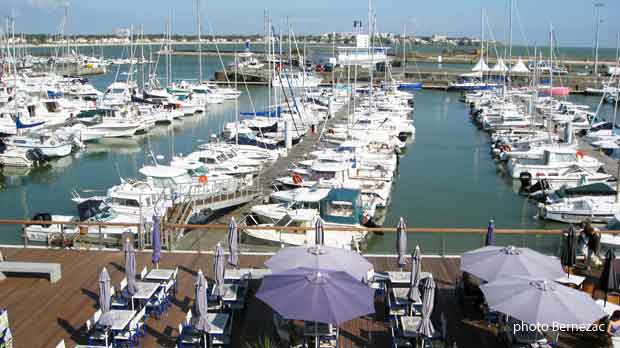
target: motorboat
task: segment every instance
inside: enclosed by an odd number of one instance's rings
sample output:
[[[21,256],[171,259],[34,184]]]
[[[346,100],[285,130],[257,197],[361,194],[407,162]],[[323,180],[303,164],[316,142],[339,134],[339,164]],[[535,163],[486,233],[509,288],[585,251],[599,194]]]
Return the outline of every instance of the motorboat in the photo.
[[[5,142],[7,145],[27,150],[36,149],[40,150],[43,155],[50,158],[69,156],[73,150],[74,143],[62,140],[55,136],[49,133],[41,133],[36,136],[32,135],[24,136],[13,136],[6,139]]]
[[[530,178],[547,178],[560,176],[560,173],[574,166],[575,166],[591,171],[596,171],[604,164],[594,158],[584,155],[581,151],[577,151],[570,149],[545,149],[542,159],[512,159],[507,163],[508,172],[513,179],[519,179],[523,175],[529,175]]]
[[[315,233],[313,227],[317,218],[321,218],[324,223],[324,244],[328,246],[360,251],[368,235],[367,230],[353,230],[352,227],[364,227],[362,220],[364,216],[359,190],[342,188],[332,190],[320,203],[318,212],[314,209],[298,209],[291,212],[275,223],[258,225],[262,229],[253,229],[251,225],[243,229],[245,236],[269,244],[299,246],[315,244]],[[280,229],[283,227],[292,227],[305,228],[305,231],[293,231]],[[337,230],[340,226],[344,230]]]
[[[539,217],[548,220],[560,222],[577,224],[587,220],[597,223],[605,223],[612,219],[616,214],[620,213],[620,203],[615,196],[582,196],[584,197],[565,198],[558,202],[550,204],[539,203]]]

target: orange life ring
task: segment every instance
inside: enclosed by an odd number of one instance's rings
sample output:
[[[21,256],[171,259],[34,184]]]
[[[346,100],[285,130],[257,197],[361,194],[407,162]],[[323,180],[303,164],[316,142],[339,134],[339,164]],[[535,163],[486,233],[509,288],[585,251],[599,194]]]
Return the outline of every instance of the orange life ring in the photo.
[[[333,128],[331,128],[327,130],[328,134],[334,134],[335,132]]]
[[[303,178],[297,173],[295,173],[292,175],[292,179],[295,184],[299,184],[303,182]]]
[[[207,183],[208,179],[209,178],[205,175],[200,175],[202,176],[199,176],[198,180],[200,184],[204,184]]]

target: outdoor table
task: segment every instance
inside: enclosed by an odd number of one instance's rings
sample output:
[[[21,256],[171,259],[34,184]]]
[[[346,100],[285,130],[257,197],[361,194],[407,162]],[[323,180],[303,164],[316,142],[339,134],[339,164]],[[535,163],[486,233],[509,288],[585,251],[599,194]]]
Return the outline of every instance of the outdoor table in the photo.
[[[231,280],[235,281],[249,279],[263,279],[264,275],[271,274],[271,270],[262,268],[261,269],[243,268],[237,269],[226,269],[225,274],[225,280]]]
[[[174,270],[166,269],[152,269],[144,278],[143,280],[154,281],[161,283],[169,281],[172,277],[174,273]]]
[[[238,296],[237,295],[238,286],[235,284],[224,284],[224,293],[221,297],[222,302],[234,302],[236,301]],[[215,291],[216,286],[213,286],[211,293],[211,297],[215,297],[214,293]]]
[[[206,332],[210,335],[217,334],[224,334],[227,325],[231,314],[225,313],[207,313],[207,320],[209,324],[209,330]]]
[[[391,284],[394,285],[408,285],[410,282],[411,272],[407,272],[389,271],[387,273],[387,277]],[[432,274],[428,272],[421,272],[420,275],[420,279],[423,279],[428,277]]]
[[[107,315],[111,316],[113,320],[113,324],[109,327],[113,331],[121,331],[125,329],[128,325],[137,312],[133,310],[110,310]]]
[[[155,283],[136,281],[135,285],[136,289],[136,293],[132,297],[132,309],[134,309],[134,300],[147,300],[151,299],[159,287],[159,283]]]
[[[614,311],[619,310],[620,310],[620,306],[609,302],[609,301],[605,304],[604,300],[602,299],[600,299],[595,301],[605,312],[607,314],[610,316],[612,315]]]
[[[409,288],[392,288],[392,293],[394,300],[394,306],[398,306],[421,305],[422,303],[421,299],[419,299],[419,298],[412,302],[408,297]]]
[[[308,321],[304,321],[304,336],[309,336],[313,337],[320,336],[333,336],[332,331],[330,325],[325,323],[321,323]]]
[[[568,274],[566,276],[555,279],[555,281],[561,284],[567,285],[571,285],[576,287],[579,288],[581,287],[586,278],[582,276],[574,275],[571,274],[569,277]]]
[[[401,326],[402,336],[410,338],[414,338],[418,336],[417,331],[419,325],[422,319],[421,317],[401,316],[400,318],[401,322]]]

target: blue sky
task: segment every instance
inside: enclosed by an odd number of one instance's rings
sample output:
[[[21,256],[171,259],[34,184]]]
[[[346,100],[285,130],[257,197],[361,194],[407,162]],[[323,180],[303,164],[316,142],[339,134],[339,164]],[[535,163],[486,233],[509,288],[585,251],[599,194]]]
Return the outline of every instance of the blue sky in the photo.
[[[56,32],[63,12],[61,4],[71,1],[69,33],[112,33],[116,28],[143,25],[147,33],[162,32],[168,13],[173,10],[174,32],[191,33],[195,31],[195,20],[193,16],[193,0],[5,0],[0,0],[0,15],[5,16],[14,11],[17,22],[17,30],[21,32]],[[243,33],[261,33],[263,29],[263,10],[268,9],[277,25],[290,17],[296,33],[316,33],[334,31],[349,31],[354,18],[367,22],[367,0],[315,0],[311,1],[273,0],[203,0],[204,13],[217,34]],[[376,0],[377,30],[399,32],[406,23],[408,32],[423,35],[435,33],[451,35],[480,36],[480,10],[484,7],[487,11],[493,37],[501,40],[506,37],[507,0],[433,0],[425,1],[403,0]],[[514,21],[514,42],[547,43],[549,26],[553,22],[559,44],[565,46],[591,46],[594,39],[593,0],[516,0],[517,9]],[[601,47],[615,47],[616,34],[620,29],[620,0],[603,0],[605,6],[602,11],[601,38]],[[208,31],[205,17],[204,29]]]

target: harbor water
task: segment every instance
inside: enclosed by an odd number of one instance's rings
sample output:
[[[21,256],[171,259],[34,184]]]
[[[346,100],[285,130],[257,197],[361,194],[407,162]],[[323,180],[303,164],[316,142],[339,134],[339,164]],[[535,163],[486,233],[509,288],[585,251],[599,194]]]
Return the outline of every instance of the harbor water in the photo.
[[[552,224],[536,220],[536,205],[516,193],[518,187],[503,174],[489,153],[489,137],[471,122],[467,107],[459,101],[460,94],[441,91],[417,91],[414,116],[416,133],[401,160],[385,225],[394,226],[402,215],[410,227],[461,227],[484,228],[491,217],[499,228],[557,228],[562,225]],[[35,213],[46,212],[57,214],[75,215],[77,211],[71,199],[74,193],[83,195],[104,194],[109,187],[118,184],[121,178],[136,178],[141,166],[150,163],[150,152],[169,160],[172,154],[188,153],[222,130],[225,123],[236,120],[235,103],[211,105],[204,115],[187,117],[169,126],[160,126],[145,135],[121,139],[108,139],[87,146],[84,151],[52,162],[49,166],[21,172],[5,169],[0,175],[0,218],[30,219]],[[477,235],[416,233],[409,236],[410,249],[418,242],[426,253],[457,253],[480,246],[483,236]],[[549,253],[556,253],[559,248],[559,236],[511,236],[499,235],[497,243],[527,245]],[[239,101],[239,111],[248,111],[263,108],[267,103],[268,88],[239,85],[243,93]],[[196,79],[198,72],[198,58],[194,56],[174,57],[173,66],[173,80]],[[374,235],[367,248],[374,253],[391,253],[394,249],[394,234]],[[101,91],[116,79],[127,79],[126,66],[117,71],[114,65],[107,74],[90,78],[93,85]],[[1,226],[0,244],[22,244],[20,226]],[[208,78],[221,67],[218,57],[203,57],[204,75]],[[592,105],[595,110],[599,97],[574,96],[573,101]],[[602,119],[611,117],[612,107],[604,104],[601,111]],[[163,78],[164,63],[160,62],[160,78]],[[231,58],[223,58],[225,65]]]

